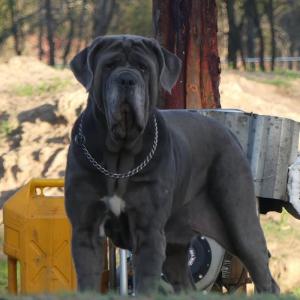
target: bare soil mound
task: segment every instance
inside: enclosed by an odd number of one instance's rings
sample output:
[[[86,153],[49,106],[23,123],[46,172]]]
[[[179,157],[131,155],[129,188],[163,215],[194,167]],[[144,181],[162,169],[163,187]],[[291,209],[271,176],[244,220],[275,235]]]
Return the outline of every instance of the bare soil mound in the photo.
[[[268,78],[268,74],[264,74],[265,77],[249,73],[227,71],[222,73],[221,78],[220,92],[221,96],[221,102],[222,108],[233,108],[264,115],[270,115],[293,119],[294,120],[300,122],[300,79],[296,79],[291,81],[276,81]]]

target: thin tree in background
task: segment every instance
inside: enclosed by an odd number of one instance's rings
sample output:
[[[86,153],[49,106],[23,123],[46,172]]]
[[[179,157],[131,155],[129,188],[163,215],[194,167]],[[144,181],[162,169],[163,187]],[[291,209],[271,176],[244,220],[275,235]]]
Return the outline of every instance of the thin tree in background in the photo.
[[[19,22],[17,20],[17,15],[18,13],[16,0],[8,0],[8,6],[10,15],[11,23],[11,29],[12,35],[14,39],[14,46],[15,52],[17,55],[21,55],[22,53],[21,38],[20,40],[21,34],[21,30]]]
[[[93,0],[94,5],[93,8],[93,22],[92,37],[94,38],[100,35],[104,35],[107,33],[108,27],[112,18],[115,6],[115,0]]]
[[[245,68],[245,63],[243,50],[241,40],[241,31],[243,26],[243,22],[244,18],[241,18],[241,22],[238,26],[236,19],[236,15],[234,6],[235,2],[234,0],[227,0],[226,2],[226,6],[228,21],[228,25],[229,29],[228,34],[228,53],[227,60],[228,58],[228,63],[233,69],[237,69],[237,66],[238,52],[240,52],[241,57],[243,65]]]
[[[270,27],[271,43],[271,71],[274,71],[275,67],[276,49],[276,40],[275,33],[274,14],[274,9],[273,0],[268,0],[265,6],[265,8],[269,23]]]
[[[77,41],[78,39],[76,50],[76,54],[81,48],[81,46],[83,38],[83,33],[85,26],[86,28],[85,22],[86,18],[85,17],[87,13],[87,0],[82,0],[81,10],[80,12],[78,24],[78,30]]]
[[[165,94],[164,99],[165,101],[164,106],[170,108],[213,108],[220,107],[219,83],[220,79],[220,60],[218,55],[217,40],[217,14],[216,1],[212,0],[153,0],[153,20],[154,34],[161,44],[174,53],[182,60],[183,66],[181,75],[171,94]]]
[[[72,8],[72,0],[66,0],[67,6],[67,17],[69,24],[69,28],[68,33],[66,38],[67,42],[64,48],[62,59],[63,61],[63,66],[66,66],[67,64],[67,59],[70,52],[74,36],[75,30],[75,16],[74,12]]]
[[[300,48],[300,37],[298,28],[300,28],[300,8],[299,1],[297,0],[289,0],[289,3],[290,9],[283,13],[283,14],[279,20],[279,22],[281,26],[284,30],[288,36],[289,40],[289,44],[285,45],[287,55],[292,57],[297,54],[296,50]],[[291,62],[288,62],[288,68],[291,69],[293,68],[293,62],[289,61]]]
[[[45,17],[47,32],[47,38],[49,50],[49,65],[54,66],[55,64],[55,50],[54,31],[54,23],[52,9],[52,1],[50,0],[45,0]]]
[[[39,60],[42,60],[45,54],[45,51],[43,47],[43,42],[45,27],[44,18],[45,20],[45,14],[44,5],[43,1],[40,1],[39,5],[40,9],[38,24],[38,56]]]
[[[249,58],[253,58],[256,56],[255,53],[255,41],[254,24],[251,12],[251,7],[249,1],[246,1],[244,5],[244,9],[246,18],[246,45],[247,57]],[[250,62],[250,69],[253,71],[255,71],[255,64],[254,62]]]
[[[257,6],[257,1],[255,0],[246,0],[246,2],[245,6],[248,7],[247,16],[248,18],[252,18],[254,25],[256,29],[257,35],[259,42],[259,64],[261,71],[265,71],[265,67],[264,58],[265,49],[263,31],[262,32],[260,17]]]

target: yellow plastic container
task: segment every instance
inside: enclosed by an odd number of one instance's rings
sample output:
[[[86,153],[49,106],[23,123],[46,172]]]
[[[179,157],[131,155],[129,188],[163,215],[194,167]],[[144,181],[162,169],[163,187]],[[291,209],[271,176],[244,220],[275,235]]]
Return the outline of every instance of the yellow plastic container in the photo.
[[[8,258],[8,291],[12,293],[51,293],[61,291],[68,291],[76,289],[76,277],[71,254],[71,227],[66,216],[64,205],[63,196],[46,196],[44,192],[45,188],[63,187],[64,183],[63,179],[32,179],[29,183],[24,186],[5,203],[3,211],[4,231],[4,251]],[[20,282],[17,282],[17,262],[19,262],[20,268]]]

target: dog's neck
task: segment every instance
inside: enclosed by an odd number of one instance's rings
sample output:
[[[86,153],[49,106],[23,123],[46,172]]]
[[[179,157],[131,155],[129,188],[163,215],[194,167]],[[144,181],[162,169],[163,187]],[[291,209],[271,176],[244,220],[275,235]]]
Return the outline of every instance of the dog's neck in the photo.
[[[144,132],[133,145],[133,147],[125,147],[121,144],[118,144],[111,139],[109,132],[107,123],[104,112],[100,111],[92,100],[90,98],[85,114],[85,119],[88,122],[84,124],[87,139],[86,142],[88,148],[91,149],[91,153],[96,154],[95,159],[103,164],[105,168],[114,173],[125,173],[133,169],[141,162],[145,159],[152,145],[154,133],[152,122],[148,122]],[[120,179],[111,178],[106,176],[108,195],[112,196],[114,193],[122,197],[126,191],[128,183],[128,178]],[[145,134],[152,137],[149,139],[144,139]],[[90,136],[88,131],[94,132]]]

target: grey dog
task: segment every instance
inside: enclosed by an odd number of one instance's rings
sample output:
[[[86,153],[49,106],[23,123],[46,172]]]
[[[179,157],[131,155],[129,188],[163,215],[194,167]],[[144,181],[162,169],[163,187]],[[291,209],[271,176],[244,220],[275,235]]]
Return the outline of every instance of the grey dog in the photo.
[[[193,289],[194,285],[187,264],[187,248],[193,236],[200,233],[213,238],[241,260],[249,271],[258,292],[280,292],[270,273],[266,244],[256,211],[256,203],[251,172],[246,158],[234,136],[224,126],[213,120],[190,111],[157,110],[160,87],[170,92],[178,78],[181,68],[181,62],[177,57],[162,47],[153,39],[129,35],[97,37],[91,45],[77,54],[71,62],[71,68],[75,76],[88,92],[88,103],[84,112],[79,116],[72,130],[72,140],[69,148],[65,184],[66,210],[72,225],[72,253],[77,274],[78,286],[81,291],[98,289],[103,265],[103,247],[105,236],[110,237],[115,245],[133,251],[137,293],[148,293],[157,287],[162,271],[176,291]]]

